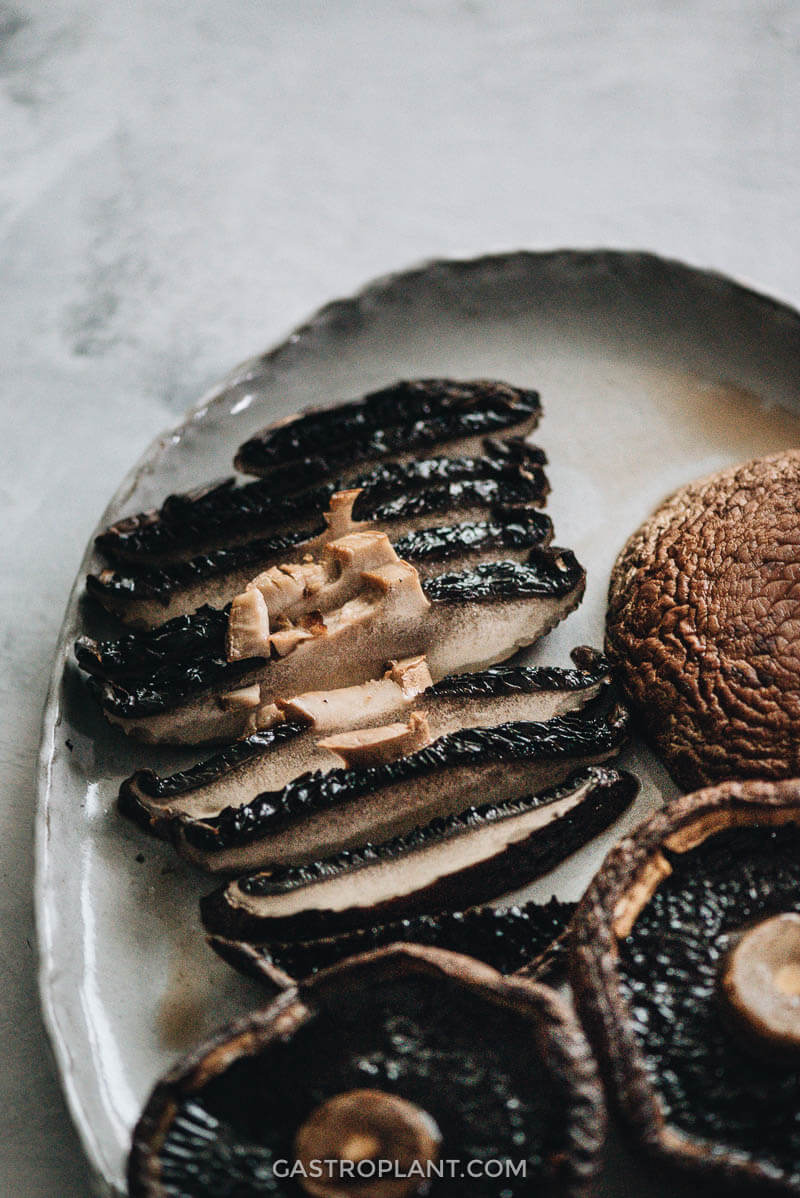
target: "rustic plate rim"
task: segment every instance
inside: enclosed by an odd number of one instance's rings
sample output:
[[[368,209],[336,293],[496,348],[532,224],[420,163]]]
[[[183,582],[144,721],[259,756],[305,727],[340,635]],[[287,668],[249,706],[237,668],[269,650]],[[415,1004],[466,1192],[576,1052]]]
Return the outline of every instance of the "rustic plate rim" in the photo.
[[[289,353],[304,348],[316,335],[399,286],[438,272],[470,274],[506,270],[515,265],[530,271],[561,264],[571,269],[626,268],[669,270],[696,284],[711,285],[737,299],[764,309],[765,318],[792,326],[800,335],[800,309],[714,269],[708,269],[650,251],[607,248],[562,248],[542,250],[521,249],[476,256],[426,259],[414,266],[376,276],[351,295],[328,301],[265,352],[246,359],[228,373],[187,410],[183,418],[157,435],[123,478],[101,514],[96,528],[108,524],[108,514],[126,504],[144,475],[156,467],[165,449],[191,427],[222,407],[231,388],[245,382],[255,368],[278,362]],[[93,553],[93,533],[70,590],[57,642],[43,711],[36,769],[33,890],[38,957],[39,998],[45,1031],[69,1113],[88,1163],[94,1192],[102,1198],[124,1198],[123,1194],[102,1170],[96,1138],[87,1118],[76,1081],[77,1074],[59,1019],[59,1013],[50,982],[54,967],[48,906],[50,854],[48,828],[56,732],[61,722],[61,685],[78,613],[84,575]]]

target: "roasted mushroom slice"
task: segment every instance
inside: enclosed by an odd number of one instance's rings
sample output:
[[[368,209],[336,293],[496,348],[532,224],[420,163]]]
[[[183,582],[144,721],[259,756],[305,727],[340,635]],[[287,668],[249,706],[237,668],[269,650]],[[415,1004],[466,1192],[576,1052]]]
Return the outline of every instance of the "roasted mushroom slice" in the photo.
[[[433,819],[462,812],[474,802],[475,794],[493,794],[495,803],[519,798],[564,780],[578,765],[602,762],[617,754],[628,737],[628,710],[617,705],[610,713],[567,715],[544,723],[518,722],[452,732],[412,754],[379,765],[337,769],[300,775],[280,790],[263,792],[241,807],[224,809],[219,815],[197,820],[181,815],[171,828],[180,852],[208,871],[234,873],[257,868],[302,865],[368,844],[402,836]]]
[[[683,789],[732,778],[792,777],[800,774],[800,677],[798,509],[800,498],[800,451],[792,450],[717,473],[679,489],[633,534],[617,560],[611,579],[606,648],[640,718],[645,732]]]
[[[215,484],[198,488],[194,491],[168,496],[161,508],[133,514],[117,521],[95,537],[97,551],[114,561],[134,565],[165,566],[193,559],[198,555],[246,543],[256,538],[284,538],[289,546],[324,532],[322,514],[336,490],[344,489],[344,485],[316,485],[296,494],[278,491],[260,482],[238,486],[234,476]]]
[[[111,570],[87,577],[87,592],[133,629],[154,628],[177,616],[193,613],[205,604],[221,608],[256,574],[287,559],[287,553],[303,552],[309,542],[287,547],[286,538],[277,538],[271,542],[255,542],[241,548],[214,552],[172,568],[124,574]],[[453,524],[431,524],[395,537],[389,521],[372,526],[391,535],[397,555],[413,564],[423,579],[447,571],[472,568],[484,562],[497,559],[525,561],[534,547],[548,546],[554,532],[549,517],[534,509],[521,507],[502,511],[494,508],[487,519],[460,520]]]
[[[531,503],[542,505],[550,488],[543,468],[547,461],[541,449],[514,438],[503,441],[488,438],[481,444],[481,457],[432,457],[401,463],[384,463],[369,469],[341,473],[332,481],[320,484],[316,476],[294,474],[281,485],[266,479],[237,486],[233,477],[192,492],[169,496],[160,509],[138,513],[114,523],[96,538],[97,550],[113,560],[141,567],[183,562],[201,555],[266,538],[283,537],[293,543],[324,532],[322,513],[336,491],[361,489],[358,506],[363,512],[416,492],[460,483],[490,481],[514,485],[527,483],[534,494]],[[293,485],[302,489],[300,494],[293,493]]]
[[[604,658],[592,650],[584,646],[573,651],[574,668],[497,666],[477,674],[455,675],[433,685],[424,657],[391,663],[382,679],[335,691],[313,692],[279,703],[285,721],[246,736],[199,764],[162,778],[149,769],[137,771],[121,785],[120,809],[154,833],[167,835],[170,821],[179,814],[201,819],[244,804],[261,791],[279,789],[304,771],[333,768],[342,762],[319,740],[332,732],[375,728],[407,719],[412,711],[424,717],[432,740],[463,727],[489,726],[516,720],[542,721],[579,709],[596,698],[609,681]],[[243,711],[243,721],[255,719],[253,712]]]
[[[156,1086],[135,1129],[128,1173],[130,1198],[246,1198],[314,1195],[401,1198],[427,1193],[433,1198],[515,1198],[534,1193],[562,1198],[588,1198],[593,1192],[605,1130],[603,1099],[592,1058],[578,1025],[554,991],[531,981],[504,978],[486,965],[454,953],[414,946],[394,946],[329,969],[282,995],[272,1005],[229,1026],[178,1065]],[[312,1176],[311,1159],[323,1162],[322,1175]]]
[[[128,634],[116,642],[99,643],[83,636],[75,645],[80,667],[104,680],[94,686],[108,719],[147,741],[194,744],[231,739],[242,730],[242,707],[250,713],[313,688],[323,677],[332,689],[360,684],[380,675],[387,660],[425,654],[434,681],[453,673],[480,669],[509,657],[520,647],[534,643],[580,603],[585,583],[585,573],[570,550],[534,550],[527,563],[501,561],[426,580],[422,589],[415,568],[401,561],[364,574],[364,589],[358,597],[307,625],[300,623],[270,636],[269,656],[230,662],[226,658],[227,610],[203,609],[191,617],[180,617],[152,633]]]
[[[497,785],[495,801],[437,818],[380,844],[377,834],[364,846],[319,857],[305,865],[273,865],[223,886],[202,902],[203,919],[209,931],[237,938],[269,940],[306,939],[422,913],[473,905],[509,893],[548,871],[616,819],[630,805],[638,786],[631,774],[595,767],[574,771],[578,753],[570,759],[538,763],[538,791],[515,797],[502,797],[525,788],[525,776]],[[365,844],[365,835],[351,836],[344,810],[329,814],[334,829],[311,816],[304,826],[286,827],[283,840],[278,835],[258,846],[263,860],[280,861],[308,855],[297,843],[311,844],[313,832],[319,841],[351,840]],[[224,840],[215,855],[240,868],[246,854],[232,852]],[[184,830],[208,856],[215,852],[194,824]],[[438,804],[440,811],[455,810],[466,800],[462,790],[453,804],[441,796]],[[607,758],[620,748],[618,740],[614,747],[596,748],[593,759]],[[350,824],[363,828],[367,821],[360,810],[350,811]],[[569,779],[543,790],[549,764],[551,777]],[[478,792],[485,772],[474,764]],[[386,812],[383,826],[402,821]],[[537,787],[535,772],[530,771],[529,787]],[[251,858],[258,854],[252,839],[248,845]],[[388,787],[383,789],[388,801],[394,797]],[[446,786],[450,779],[438,777],[439,785]]]
[[[583,899],[574,920],[571,971],[579,1012],[602,1057],[610,1088],[632,1136],[653,1160],[697,1173],[716,1193],[751,1188],[759,1192],[800,1195],[800,1055],[800,934],[800,781],[725,783],[676,801],[613,850]]]
[[[312,613],[329,613],[365,591],[383,588],[374,576],[384,566],[399,565],[390,575],[409,580],[402,589],[419,592],[419,581],[436,596],[462,595],[468,588],[477,594],[486,594],[486,581],[492,594],[510,593],[516,578],[526,591],[535,589],[544,594],[557,593],[565,572],[575,568],[569,551],[557,549],[531,550],[522,564],[510,558],[481,563],[477,567],[450,571],[440,578],[420,580],[418,570],[401,559],[385,534],[370,528],[351,532],[322,546],[320,556],[285,562],[249,579],[242,593],[260,591],[267,603],[262,649],[267,651],[269,635],[275,630],[285,630],[290,623],[299,624]],[[222,652],[231,663],[259,653],[230,652],[231,627],[242,622],[242,613],[229,604],[220,609],[205,604],[189,615],[177,617],[157,627],[123,634],[115,639],[100,641],[84,635],[76,640],[76,659],[83,670],[99,678],[114,681],[149,677],[167,663],[195,661]]]
[[[538,393],[495,381],[457,382],[437,378],[400,382],[352,403],[307,412],[265,430],[240,446],[234,462],[238,470],[278,480],[295,475],[326,478],[353,464],[364,466],[388,460],[402,461],[432,450],[454,456],[479,453],[483,437],[499,433],[526,437],[537,425],[541,411]]]
[[[574,913],[575,903],[561,902],[553,896],[547,903],[530,902],[503,909],[489,906],[419,915],[314,940],[287,942],[266,942],[237,940],[215,935],[209,936],[209,943],[220,956],[240,972],[259,981],[267,991],[274,993],[347,958],[395,943],[411,943],[463,953],[484,962],[505,976],[524,969],[526,976],[537,978],[549,970],[551,955]]]
[[[422,578],[432,577],[446,571],[470,569],[494,559],[527,561],[533,548],[548,546],[552,540],[553,528],[549,517],[531,508],[518,507],[506,509],[493,509],[488,519],[459,521],[453,524],[436,524],[412,531],[393,541],[398,556],[414,564]]]
[[[386,533],[395,544],[399,556],[413,562],[424,576],[441,572],[453,560],[459,569],[489,558],[506,556],[523,560],[531,547],[549,544],[552,537],[552,521],[533,506],[543,499],[542,478],[516,466],[497,468],[494,462],[488,477],[433,484],[418,492],[411,490],[385,500],[368,488],[334,492],[319,522],[322,530],[293,532],[283,529],[277,534],[209,550],[188,560],[157,566],[130,565],[87,576],[87,593],[133,627],[154,627],[177,615],[191,613],[204,604],[223,607],[256,573],[290,559],[299,560],[317,556],[328,542],[365,526]]]

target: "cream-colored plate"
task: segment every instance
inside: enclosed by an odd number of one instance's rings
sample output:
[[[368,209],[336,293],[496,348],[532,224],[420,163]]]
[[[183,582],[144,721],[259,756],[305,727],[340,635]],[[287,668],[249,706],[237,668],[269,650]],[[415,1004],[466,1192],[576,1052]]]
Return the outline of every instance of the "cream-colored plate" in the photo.
[[[536,660],[566,664],[571,645],[602,642],[604,599],[610,567],[626,536],[670,489],[704,472],[800,442],[800,315],[725,279],[641,253],[519,253],[467,262],[438,262],[373,283],[361,295],[326,306],[281,346],[237,369],[174,430],[158,439],[120,487],[99,524],[159,502],[166,494],[230,472],[235,446],[263,425],[306,406],[350,398],[399,378],[419,376],[495,377],[541,390],[546,411],[536,438],[549,454],[556,541],[574,549],[589,572],[585,603],[536,651]],[[203,940],[196,901],[210,884],[116,815],[114,802],[120,779],[147,760],[160,767],[188,759],[131,745],[104,724],[70,661],[72,639],[97,617],[81,604],[82,576],[93,560],[91,545],[67,609],[45,713],[40,764],[36,893],[44,1011],[67,1098],[102,1195],[122,1193],[129,1134],[152,1084],[178,1055],[217,1024],[257,1001],[258,991],[218,962]],[[613,841],[675,790],[650,754],[635,747],[624,762],[639,773],[644,786],[633,810],[614,827],[524,894],[577,898]],[[654,1193],[615,1152],[605,1193]]]

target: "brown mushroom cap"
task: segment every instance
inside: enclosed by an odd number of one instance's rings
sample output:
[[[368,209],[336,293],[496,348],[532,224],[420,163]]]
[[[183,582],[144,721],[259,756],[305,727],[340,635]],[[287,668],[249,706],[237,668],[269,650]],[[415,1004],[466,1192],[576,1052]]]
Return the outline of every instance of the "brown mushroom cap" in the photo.
[[[793,1056],[800,1054],[800,914],[787,912],[764,920],[744,933],[728,956],[721,980],[721,992],[736,1026],[743,1031],[743,1042],[770,1059],[787,1053]]]
[[[569,968],[578,1013],[597,1052],[610,1094],[634,1143],[649,1157],[701,1178],[711,1193],[750,1192],[800,1196],[800,1138],[796,1130],[797,1070],[793,1056],[752,1055],[719,996],[719,980],[728,949],[758,921],[800,903],[800,778],[786,781],[729,782],[680,798],[652,817],[611,851],[582,899],[572,923]]]
[[[721,472],[677,490],[631,537],[615,564],[611,578],[607,624],[607,652],[643,722],[647,737],[662,755],[675,779],[686,789],[732,777],[786,777],[800,774],[800,739],[796,734],[800,713],[800,451],[789,451]]]
[[[350,959],[281,994],[271,1006],[231,1024],[181,1062],[155,1087],[134,1133],[128,1176],[130,1198],[164,1198],[178,1191],[204,1198],[261,1193],[296,1194],[306,1153],[330,1146],[338,1160],[404,1159],[409,1153],[432,1162],[442,1141],[439,1164],[491,1159],[529,1162],[522,1176],[508,1177],[505,1187],[514,1196],[535,1192],[565,1198],[589,1198],[594,1193],[605,1129],[605,1111],[596,1067],[578,1023],[555,992],[533,981],[504,978],[487,966],[461,954],[410,945],[397,945]],[[446,1198],[488,1198],[498,1192],[497,1174],[478,1177],[433,1173],[431,1192]],[[377,1189],[375,1177],[361,1195],[377,1198],[415,1192]],[[404,1182],[428,1180],[410,1166]]]

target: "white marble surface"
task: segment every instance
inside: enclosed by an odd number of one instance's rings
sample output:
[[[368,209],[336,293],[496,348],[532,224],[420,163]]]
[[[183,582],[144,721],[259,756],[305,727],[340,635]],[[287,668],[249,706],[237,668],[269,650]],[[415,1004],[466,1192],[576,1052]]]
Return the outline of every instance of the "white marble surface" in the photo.
[[[233,363],[274,341],[321,302],[354,289],[369,277],[430,256],[464,255],[521,246],[606,245],[648,248],[727,271],[783,298],[800,301],[800,229],[796,217],[800,162],[800,10],[792,0],[685,0],[624,6],[610,0],[556,3],[500,0],[401,0],[395,4],[274,0],[23,0],[0,8],[0,249],[3,418],[0,453],[4,547],[0,591],[3,667],[0,685],[0,954],[4,992],[0,1010],[0,1194],[12,1198],[84,1198],[86,1174],[52,1072],[38,1015],[30,892],[33,767],[50,656],[73,573],[104,501],[151,438]]]

